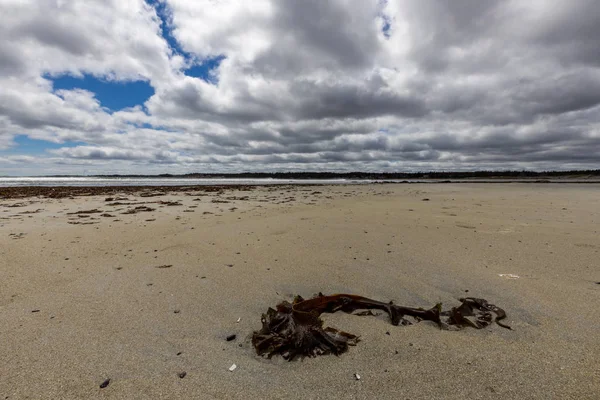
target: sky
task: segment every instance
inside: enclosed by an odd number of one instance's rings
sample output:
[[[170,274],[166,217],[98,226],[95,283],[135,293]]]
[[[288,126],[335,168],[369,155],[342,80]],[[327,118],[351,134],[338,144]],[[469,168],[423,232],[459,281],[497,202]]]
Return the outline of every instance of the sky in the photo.
[[[597,0],[251,0],[0,0],[0,175],[97,174],[275,171],[352,171],[503,170],[507,169],[552,170],[600,168],[600,9]]]

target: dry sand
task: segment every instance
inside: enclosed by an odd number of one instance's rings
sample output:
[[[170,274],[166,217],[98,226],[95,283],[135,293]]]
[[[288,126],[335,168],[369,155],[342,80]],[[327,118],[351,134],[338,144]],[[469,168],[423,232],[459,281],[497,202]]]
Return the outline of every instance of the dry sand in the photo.
[[[51,199],[38,197],[0,200],[0,399],[114,398],[256,399],[277,398],[321,399],[597,399],[600,392],[600,234],[600,185],[516,184],[434,184],[244,188],[210,192],[196,191],[163,193],[156,197],[140,197],[138,193],[125,193],[119,203],[150,203],[113,205],[102,196]],[[260,325],[260,316],[267,308],[298,293],[306,297],[318,293],[353,293],[403,305],[428,307],[441,300],[449,308],[468,291],[469,296],[482,297],[506,309],[513,332],[494,325],[486,330],[441,331],[427,321],[408,327],[393,327],[382,317],[361,317],[343,314],[324,315],[325,323],[361,336],[361,342],[340,357],[326,356],[294,362],[256,357],[248,337]],[[155,211],[122,214],[141,205]],[[183,205],[165,205],[158,201],[177,201]],[[99,213],[70,214],[96,208]],[[509,279],[498,274],[515,274],[519,279]],[[110,384],[102,390],[99,385],[110,377]],[[229,334],[237,334],[237,340],[225,341]],[[237,370],[227,370],[235,362]]]

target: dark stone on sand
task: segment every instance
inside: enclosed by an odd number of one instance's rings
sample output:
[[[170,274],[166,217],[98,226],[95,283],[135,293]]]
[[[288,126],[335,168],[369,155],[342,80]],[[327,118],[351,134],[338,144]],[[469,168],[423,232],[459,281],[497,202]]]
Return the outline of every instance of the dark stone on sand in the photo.
[[[170,268],[174,265],[170,265],[169,263],[169,265],[165,264],[165,265],[156,266],[155,268],[161,269],[165,269]]]
[[[430,201],[430,199],[428,198],[423,198],[422,201]]]
[[[226,338],[226,341],[232,341],[236,339],[236,334],[230,334],[232,335],[228,335]]]
[[[35,309],[30,312],[35,313],[37,313],[41,311],[39,309]]]
[[[178,373],[179,378],[183,379],[187,374],[184,370],[183,372]]]
[[[102,389],[107,387],[110,383],[110,378],[107,379],[101,383],[99,387]]]

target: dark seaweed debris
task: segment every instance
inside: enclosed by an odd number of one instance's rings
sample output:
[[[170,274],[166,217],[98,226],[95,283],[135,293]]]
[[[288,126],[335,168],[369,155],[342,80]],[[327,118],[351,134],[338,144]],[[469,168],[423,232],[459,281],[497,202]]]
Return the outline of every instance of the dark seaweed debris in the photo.
[[[484,328],[495,322],[504,328],[512,329],[499,321],[507,317],[505,311],[483,299],[469,297],[460,299],[461,304],[447,311],[442,311],[441,304],[437,304],[429,310],[400,306],[350,294],[338,294],[327,296],[320,294],[311,299],[306,300],[297,295],[292,303],[285,301],[278,304],[275,309],[271,308],[261,317],[262,329],[253,333],[252,342],[257,354],[270,358],[279,353],[285,360],[292,361],[296,356],[307,357],[329,354],[339,355],[347,351],[349,346],[354,346],[360,340],[358,336],[329,327],[323,327],[323,320],[319,317],[323,313],[333,313],[339,311],[350,313],[361,309],[365,310],[379,309],[389,314],[391,325],[409,325],[422,320],[433,321],[443,330],[458,330],[469,326],[478,329]],[[370,315],[365,312],[358,315]]]

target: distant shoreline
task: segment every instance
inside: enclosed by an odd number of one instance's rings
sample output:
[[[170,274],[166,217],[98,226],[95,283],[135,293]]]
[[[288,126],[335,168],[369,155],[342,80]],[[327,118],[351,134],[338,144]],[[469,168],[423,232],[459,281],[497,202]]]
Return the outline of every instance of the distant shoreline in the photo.
[[[497,171],[435,171],[413,172],[363,172],[359,171],[345,172],[254,172],[228,173],[199,173],[177,174],[157,174],[153,175],[135,174],[109,174],[87,175],[56,175],[34,176],[0,176],[0,179],[19,178],[62,178],[67,179],[71,178],[108,179],[244,179],[322,180],[327,179],[366,180],[438,179],[456,179],[479,178],[495,179],[552,178],[590,178],[595,177],[600,180],[600,169],[592,170],[544,171],[517,171],[513,170]]]

